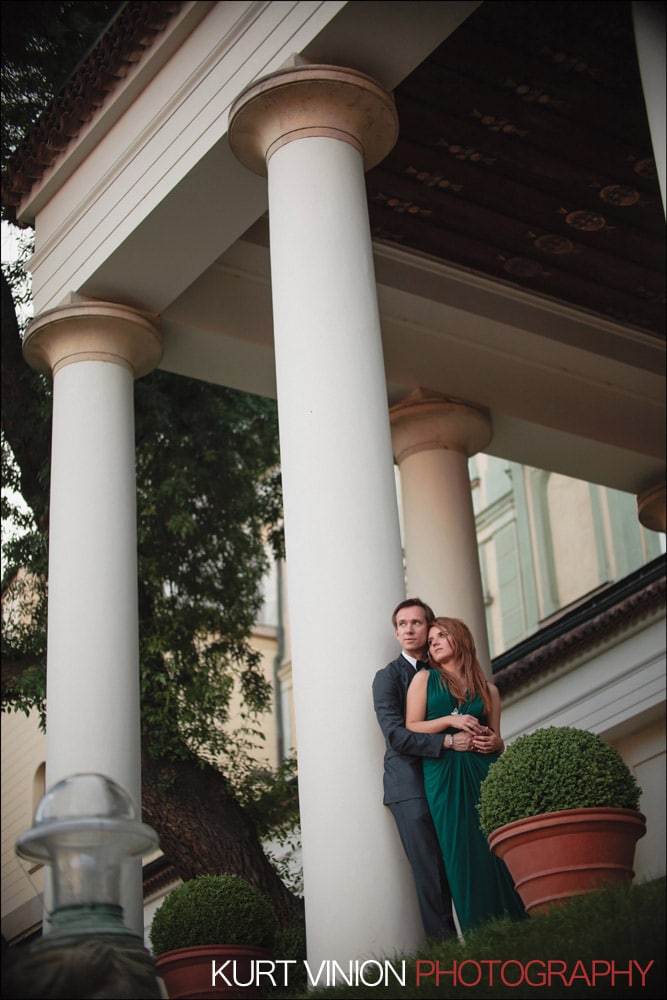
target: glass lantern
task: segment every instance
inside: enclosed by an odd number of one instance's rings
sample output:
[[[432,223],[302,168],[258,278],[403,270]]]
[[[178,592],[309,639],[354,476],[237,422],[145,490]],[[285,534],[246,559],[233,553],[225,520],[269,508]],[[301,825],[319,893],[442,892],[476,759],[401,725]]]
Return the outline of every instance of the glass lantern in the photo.
[[[17,839],[16,851],[22,857],[49,865],[51,869],[53,893],[53,907],[50,919],[52,934],[129,933],[124,924],[121,902],[121,873],[123,865],[128,859],[140,857],[158,846],[157,835],[152,828],[138,821],[133,803],[122,787],[105,775],[90,773],[73,775],[58,782],[45,794],[37,808],[32,828]]]

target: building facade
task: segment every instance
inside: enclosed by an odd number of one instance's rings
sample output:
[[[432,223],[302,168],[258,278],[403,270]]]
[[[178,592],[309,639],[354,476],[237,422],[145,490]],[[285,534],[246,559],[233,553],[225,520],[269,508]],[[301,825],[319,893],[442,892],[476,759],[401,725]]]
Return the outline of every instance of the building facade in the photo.
[[[128,3],[14,161],[2,198],[37,231],[32,270],[36,314],[23,343],[26,361],[54,379],[46,763],[47,786],[76,771],[103,771],[140,801],[139,716],[132,382],[157,367],[278,398],[284,491],[292,671],[297,734],[309,957],[314,962],[412,950],[420,940],[411,880],[393,826],[380,801],[382,745],[368,696],[372,673],[395,649],[386,614],[409,589],[471,624],[485,670],[493,668],[467,460],[481,452],[549,473],[540,502],[557,503],[561,475],[633,494],[642,524],[664,531],[664,131],[664,54],[650,4],[612,5],[589,4],[559,5],[556,23],[536,4],[306,2],[293,3]],[[614,703],[637,723],[661,701],[657,648],[622,663],[611,677],[593,654],[569,664],[570,701],[600,708],[599,724],[573,713],[588,728],[613,729]],[[538,620],[569,585],[546,561],[540,577]],[[130,925],[143,923],[140,872],[123,900]],[[509,728],[529,728],[546,716],[526,690],[517,705],[531,708]],[[541,678],[558,718],[568,717],[565,692],[554,702],[556,674]],[[403,541],[394,486],[394,458],[401,472]],[[101,726],[95,712],[100,689],[112,691]],[[626,42],[622,62],[605,54],[620,36]],[[321,705],[331,716],[331,739],[322,739]],[[620,633],[609,622],[603,644],[611,649]]]

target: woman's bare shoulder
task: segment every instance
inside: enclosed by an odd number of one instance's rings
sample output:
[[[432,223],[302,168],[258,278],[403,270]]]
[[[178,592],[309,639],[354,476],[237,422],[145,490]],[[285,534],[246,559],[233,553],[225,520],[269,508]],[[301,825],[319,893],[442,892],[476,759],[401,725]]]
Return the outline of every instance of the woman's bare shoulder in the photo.
[[[410,683],[410,687],[424,687],[427,685],[430,674],[430,670],[423,668],[416,671],[415,675]]]

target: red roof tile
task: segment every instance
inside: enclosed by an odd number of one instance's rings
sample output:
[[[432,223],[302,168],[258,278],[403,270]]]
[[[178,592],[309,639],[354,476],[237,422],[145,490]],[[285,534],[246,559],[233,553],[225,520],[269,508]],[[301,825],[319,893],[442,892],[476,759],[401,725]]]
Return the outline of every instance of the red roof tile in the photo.
[[[84,125],[90,121],[134,63],[138,62],[182,6],[181,2],[163,2],[157,0],[126,3],[112,23],[77,69],[69,82],[42,115],[12,158],[2,178],[2,204],[10,221],[15,221],[15,211],[22,199],[43,176],[60,154],[79,133]]]

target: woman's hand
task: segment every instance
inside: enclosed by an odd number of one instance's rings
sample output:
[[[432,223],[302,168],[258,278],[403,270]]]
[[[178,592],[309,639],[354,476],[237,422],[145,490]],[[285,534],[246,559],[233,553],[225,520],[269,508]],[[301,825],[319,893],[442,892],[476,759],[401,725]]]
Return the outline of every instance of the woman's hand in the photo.
[[[481,725],[476,717],[472,715],[463,715],[455,714],[446,718],[448,723],[448,728],[457,728],[463,731],[474,735],[483,733],[488,728]]]

